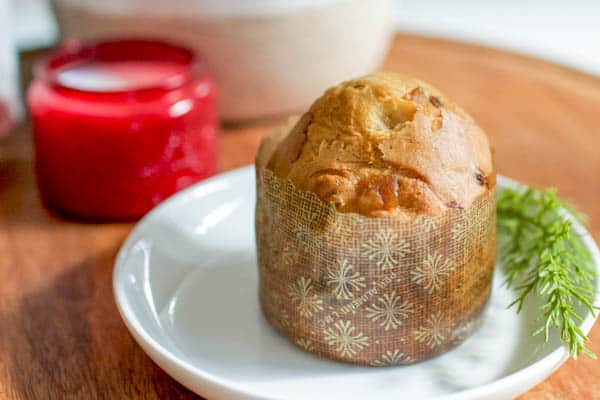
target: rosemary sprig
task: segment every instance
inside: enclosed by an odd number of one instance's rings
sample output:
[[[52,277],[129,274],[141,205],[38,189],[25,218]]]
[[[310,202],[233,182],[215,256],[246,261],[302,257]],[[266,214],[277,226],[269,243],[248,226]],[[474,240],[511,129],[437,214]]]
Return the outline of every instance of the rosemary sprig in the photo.
[[[546,343],[553,328],[558,329],[561,341],[568,347],[571,356],[575,359],[582,353],[595,359],[595,355],[584,344],[589,340],[577,325],[583,320],[576,308],[578,303],[594,315],[597,309],[594,305],[596,271],[590,254],[578,233],[574,231],[571,221],[564,215],[567,211],[582,221],[582,216],[569,205],[558,198],[554,189],[540,191],[533,189],[505,189],[497,195],[497,221],[499,248],[499,254],[503,262],[507,285],[515,289],[518,296],[510,306],[516,306],[519,313],[527,297],[532,294],[542,297],[543,303],[540,309],[540,327],[535,331],[534,335],[543,333]]]

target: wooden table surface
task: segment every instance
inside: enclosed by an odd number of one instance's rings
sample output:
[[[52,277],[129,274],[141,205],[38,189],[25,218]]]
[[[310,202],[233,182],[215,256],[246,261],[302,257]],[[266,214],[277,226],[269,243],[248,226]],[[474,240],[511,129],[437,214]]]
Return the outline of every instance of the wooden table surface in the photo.
[[[111,281],[114,257],[133,224],[92,224],[63,219],[42,207],[36,190],[33,172],[30,128],[25,124],[0,144],[0,399],[184,399],[196,397],[160,370],[135,343],[119,317],[113,298]],[[563,196],[573,200],[590,218],[591,230],[596,240],[600,239],[600,85],[600,79],[537,60],[495,50],[440,40],[397,35],[384,69],[417,76],[437,86],[466,108],[488,133],[494,145],[498,171],[526,183],[541,187],[555,186]],[[584,358],[577,362],[569,361],[548,379],[521,398],[526,399],[600,399],[600,363]],[[277,120],[224,129],[221,139],[221,170],[227,170],[251,163],[261,137]],[[591,331],[592,349],[600,355],[600,327]],[[27,81],[30,62],[26,56],[24,75]]]

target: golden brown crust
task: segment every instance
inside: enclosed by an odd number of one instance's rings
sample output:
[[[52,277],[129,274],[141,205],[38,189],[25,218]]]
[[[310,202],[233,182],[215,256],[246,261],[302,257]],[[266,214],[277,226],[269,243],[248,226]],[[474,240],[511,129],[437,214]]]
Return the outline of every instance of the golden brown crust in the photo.
[[[410,219],[419,214],[437,214],[446,209],[466,207],[479,197],[490,192],[495,187],[495,176],[489,142],[485,134],[466,113],[437,90],[420,81],[394,74],[380,73],[345,82],[328,90],[310,108],[283,139],[281,132],[262,145],[256,165],[266,164],[277,176],[288,178],[299,188],[315,192],[323,201],[334,203],[339,211],[357,213],[372,217],[387,216]]]

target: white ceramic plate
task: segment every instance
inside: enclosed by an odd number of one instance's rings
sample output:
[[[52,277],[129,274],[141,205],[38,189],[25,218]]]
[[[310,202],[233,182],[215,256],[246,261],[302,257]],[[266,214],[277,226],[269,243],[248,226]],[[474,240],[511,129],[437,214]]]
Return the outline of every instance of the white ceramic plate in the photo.
[[[330,361],[304,352],[274,331],[262,316],[258,305],[254,233],[255,180],[253,167],[246,167],[213,178],[177,194],[156,208],[141,221],[124,244],[117,258],[114,274],[114,288],[117,304],[127,326],[137,341],[155,362],[178,381],[197,393],[210,399],[382,399],[507,399],[526,391],[549,375],[567,359],[567,353],[555,337],[545,346],[539,336],[531,337],[537,305],[529,302],[521,314],[505,309],[515,295],[501,285],[502,277],[496,276],[492,298],[482,328],[461,346],[435,359],[409,366],[378,368],[361,367]],[[600,258],[597,247],[586,231],[585,240],[598,266]],[[583,331],[588,333],[595,320],[589,313],[582,324]],[[499,187],[515,185],[506,179],[499,178]]]

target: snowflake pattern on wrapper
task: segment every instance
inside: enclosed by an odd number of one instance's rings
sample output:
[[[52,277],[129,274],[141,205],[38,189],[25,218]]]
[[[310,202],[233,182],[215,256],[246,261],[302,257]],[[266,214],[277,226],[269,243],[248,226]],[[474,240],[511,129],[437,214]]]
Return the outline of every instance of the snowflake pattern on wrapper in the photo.
[[[353,266],[345,259],[340,259],[334,265],[329,267],[327,270],[326,283],[334,287],[334,291],[336,298],[346,300],[350,299],[354,296],[353,292],[358,291],[366,286],[364,277],[358,272],[352,272]]]
[[[451,261],[445,258],[440,253],[434,253],[432,254],[428,254],[424,262],[412,271],[411,270],[412,281],[422,286],[430,293],[440,289],[445,279],[448,278],[454,266]]]
[[[398,234],[389,229],[385,229],[377,232],[374,237],[362,245],[362,255],[366,257],[370,260],[375,261],[377,266],[381,268],[382,271],[386,271],[398,266],[400,259],[409,253],[409,245],[407,241],[398,238]]]
[[[415,337],[418,342],[424,343],[431,348],[434,348],[441,345],[445,341],[444,326],[444,320],[443,316],[441,312],[437,312],[429,317],[426,321],[424,325],[420,327],[415,333]]]
[[[375,366],[387,366],[404,365],[413,363],[414,359],[407,355],[406,355],[397,349],[392,350],[386,350],[384,354],[382,355],[380,359],[375,360],[372,365]]]
[[[301,316],[309,318],[315,312],[323,310],[322,304],[323,302],[317,295],[313,293],[313,287],[311,279],[307,279],[301,276],[293,285],[290,285],[288,293],[292,302],[297,305],[297,309]]]
[[[375,322],[378,322],[386,331],[390,329],[397,329],[402,323],[401,321],[414,312],[414,307],[407,301],[402,302],[400,297],[394,291],[390,294],[384,294],[383,297],[378,298],[378,302],[366,308],[367,316]]]
[[[356,333],[356,329],[349,320],[345,321],[342,320],[335,322],[334,327],[326,329],[324,332],[325,341],[331,346],[335,347],[335,350],[342,356],[351,356],[357,354],[355,353],[370,345],[369,344],[369,338],[361,332]]]

